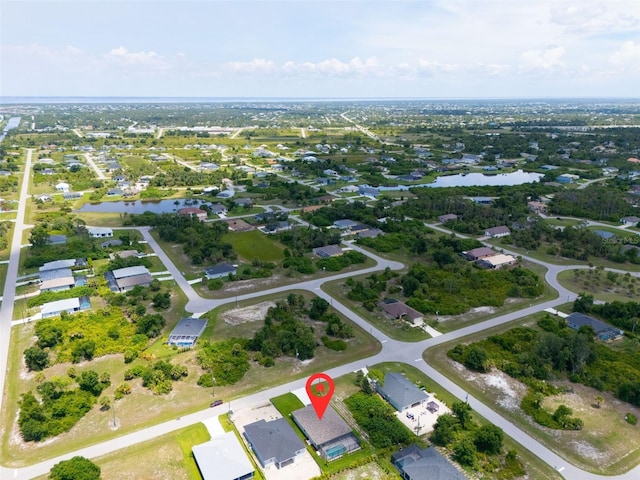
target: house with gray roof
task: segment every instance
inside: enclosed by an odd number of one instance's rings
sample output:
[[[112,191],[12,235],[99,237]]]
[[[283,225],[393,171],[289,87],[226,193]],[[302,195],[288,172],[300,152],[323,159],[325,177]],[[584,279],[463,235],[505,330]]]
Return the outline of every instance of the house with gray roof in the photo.
[[[401,477],[405,480],[465,480],[468,478],[462,473],[448,460],[443,456],[432,446],[422,450],[417,444],[413,444],[395,453],[391,457],[392,463],[399,470]]]
[[[272,421],[267,422],[263,419],[245,426],[244,435],[250,445],[258,460],[263,467],[274,464],[278,469],[294,463],[296,458],[304,453],[306,449],[304,444],[297,435],[293,429],[283,417]]]
[[[339,256],[343,254],[342,248],[338,245],[326,245],[328,246],[318,247],[313,249],[312,252],[315,255],[321,258],[327,258],[335,256]]]
[[[468,251],[462,252],[466,259],[471,261],[475,261],[496,255],[498,253],[492,249],[488,247],[479,247]]]
[[[414,325],[419,325],[423,323],[423,314],[402,302],[395,299],[387,299],[377,305],[384,311],[384,313],[388,316],[394,319],[403,319]]]
[[[193,347],[206,328],[207,324],[207,319],[195,318],[182,318],[178,323],[169,336],[166,344],[175,345],[179,347]]]
[[[60,315],[63,311],[70,314],[92,308],[91,307],[89,296],[84,296],[82,297],[70,298],[46,303],[41,306],[41,317],[46,318]]]
[[[574,312],[565,319],[569,327],[575,330],[579,330],[583,326],[587,326],[592,328],[597,338],[603,341],[612,340],[621,337],[625,332],[599,320],[579,312]]]
[[[76,286],[76,281],[73,276],[69,276],[61,277],[49,280],[43,281],[40,285],[40,292],[51,291],[60,291],[72,289]]]
[[[111,271],[107,271],[104,275],[111,290],[117,292],[125,292],[134,288],[139,285],[145,287],[150,285],[153,279],[148,269],[143,266],[132,266]]]
[[[235,275],[237,272],[237,267],[231,264],[223,263],[205,269],[205,275],[208,280],[220,278],[226,278],[230,275]]]
[[[377,392],[389,403],[397,410],[401,412],[409,408],[417,406],[428,401],[428,395],[400,373],[393,372],[385,374],[383,386],[376,382],[375,388]]]
[[[65,259],[52,261],[44,263],[39,269],[39,273],[50,270],[54,270],[66,268],[81,267],[87,266],[87,260],[84,258],[78,258],[76,259]]]
[[[246,453],[233,431],[213,437],[210,441],[193,447],[192,450],[197,465],[203,480],[247,480],[254,477],[254,468]]]
[[[328,406],[321,420],[318,417],[312,404],[300,409],[292,412],[292,417],[294,421],[311,444],[320,454],[325,460],[330,461],[335,460],[346,454],[360,449],[360,444],[349,426],[331,406]]]
[[[44,282],[49,280],[53,280],[58,278],[71,277],[72,273],[71,269],[67,268],[62,268],[60,269],[49,270],[41,271],[39,274],[40,282]]]
[[[333,222],[333,227],[342,230],[348,230],[358,225],[358,222],[348,219],[340,219],[342,220],[337,220]]]

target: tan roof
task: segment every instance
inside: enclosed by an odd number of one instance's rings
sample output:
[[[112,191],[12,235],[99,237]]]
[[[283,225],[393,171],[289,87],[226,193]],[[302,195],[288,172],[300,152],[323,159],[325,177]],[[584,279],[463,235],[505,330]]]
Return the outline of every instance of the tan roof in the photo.
[[[497,266],[513,262],[517,259],[510,255],[503,254],[499,254],[490,257],[484,258],[483,261],[488,263],[494,266]]]
[[[41,290],[45,290],[65,286],[71,286],[71,287],[75,286],[75,279],[71,276],[69,277],[63,277],[45,281],[41,283],[40,288]]]

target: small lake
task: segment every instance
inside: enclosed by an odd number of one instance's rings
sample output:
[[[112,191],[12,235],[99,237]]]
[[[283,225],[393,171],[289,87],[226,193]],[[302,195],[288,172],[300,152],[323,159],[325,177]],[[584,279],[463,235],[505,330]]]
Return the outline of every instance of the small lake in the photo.
[[[6,136],[6,135],[10,130],[18,127],[20,123],[21,119],[21,117],[11,117],[7,122],[3,130],[0,134],[0,142],[2,142]]]
[[[165,199],[156,201],[143,201],[139,200],[131,201],[115,201],[111,202],[89,203],[84,204],[77,212],[119,213],[140,214],[146,212],[159,213],[172,213],[184,207],[198,207],[202,204],[210,203],[196,199]]]
[[[539,173],[525,172],[521,169],[514,172],[501,174],[493,174],[471,173],[439,176],[434,182],[428,184],[412,185],[401,185],[394,187],[380,187],[380,191],[406,191],[411,188],[424,187],[433,187],[431,188],[444,187],[477,186],[508,186],[519,185],[527,183],[539,182],[544,175]]]

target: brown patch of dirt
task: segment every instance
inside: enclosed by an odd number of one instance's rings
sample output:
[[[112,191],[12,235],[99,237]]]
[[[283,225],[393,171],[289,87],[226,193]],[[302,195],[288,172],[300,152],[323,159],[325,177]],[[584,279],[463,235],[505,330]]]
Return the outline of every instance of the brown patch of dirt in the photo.
[[[223,319],[225,323],[232,325],[236,325],[248,322],[262,321],[265,319],[268,309],[276,306],[275,302],[268,301],[241,308],[233,309],[222,313],[218,316]]]

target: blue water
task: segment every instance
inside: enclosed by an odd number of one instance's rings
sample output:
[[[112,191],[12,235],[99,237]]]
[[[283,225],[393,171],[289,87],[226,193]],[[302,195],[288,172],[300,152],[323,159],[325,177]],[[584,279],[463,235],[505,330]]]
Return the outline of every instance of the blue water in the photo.
[[[124,201],[104,202],[92,204],[88,203],[84,204],[77,212],[121,213],[137,214],[141,214],[148,211],[154,213],[170,213],[175,212],[179,209],[192,206],[197,207],[202,204],[200,200],[172,199],[166,199],[157,201],[142,201],[138,200],[132,201]]]
[[[428,184],[410,185],[401,185],[393,187],[379,187],[379,191],[406,191],[411,188],[424,187],[447,187],[470,186],[508,186],[519,185],[527,183],[539,182],[544,175],[539,173],[525,172],[522,169],[511,173],[492,175],[487,175],[480,173],[474,173],[450,175],[444,175],[439,177],[433,182]]]
[[[18,127],[20,123],[21,117],[11,117],[8,121],[2,132],[1,134],[0,132],[0,142],[2,142],[6,136],[6,135],[10,130]]]
[[[342,454],[346,451],[346,448],[342,445],[338,445],[333,447],[332,447],[326,451],[327,456],[328,458],[332,458],[338,456]]]

